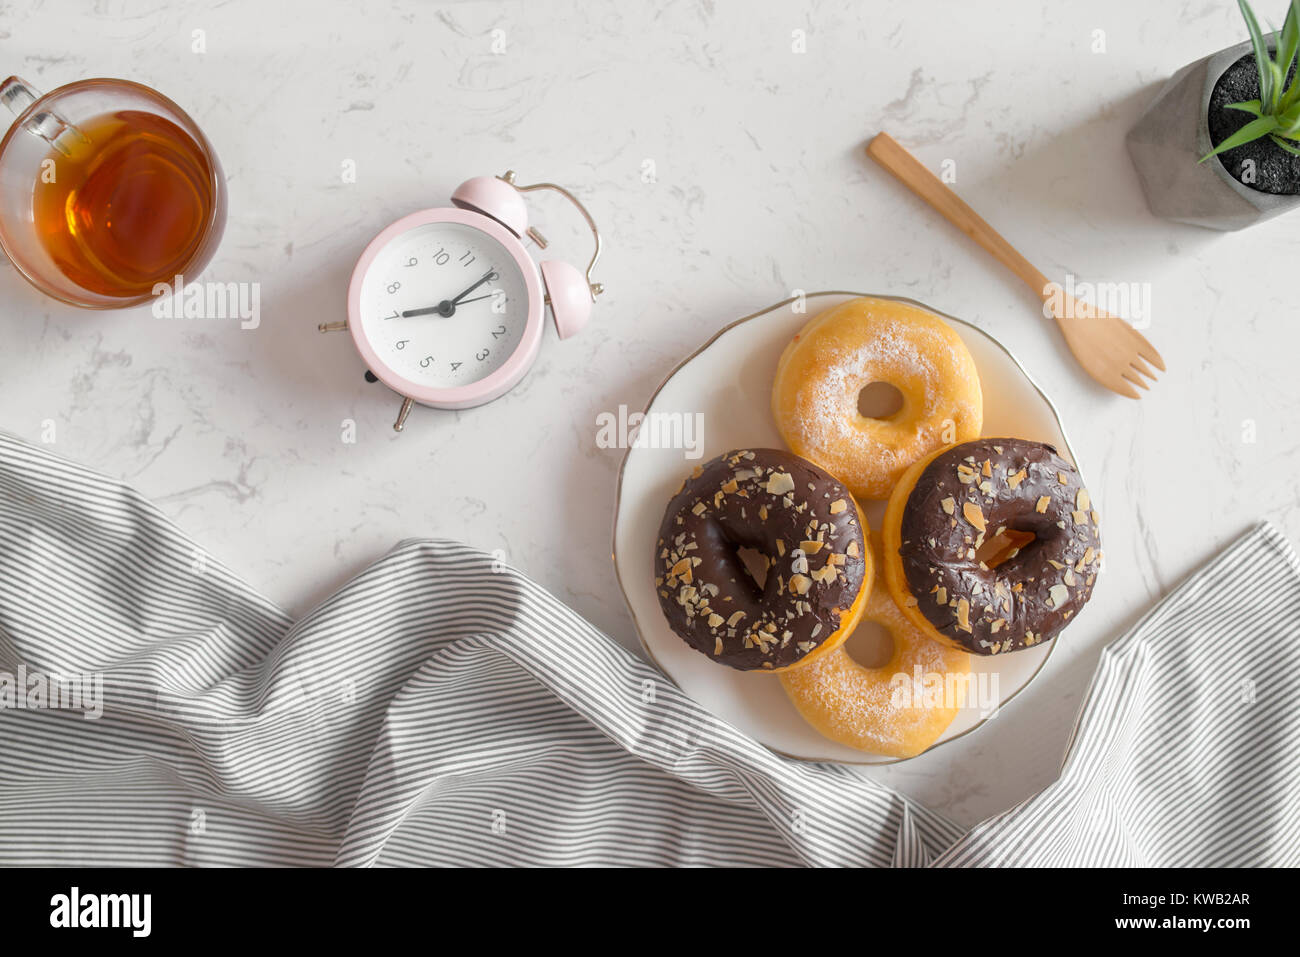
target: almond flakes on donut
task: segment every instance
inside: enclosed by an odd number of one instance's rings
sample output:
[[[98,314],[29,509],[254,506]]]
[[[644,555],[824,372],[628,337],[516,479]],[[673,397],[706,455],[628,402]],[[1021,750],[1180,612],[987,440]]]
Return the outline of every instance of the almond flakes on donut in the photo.
[[[697,651],[738,670],[782,671],[839,646],[855,625],[871,586],[873,567],[866,536],[867,524],[847,487],[822,469],[789,452],[772,449],[740,449],[723,454],[696,468],[667,505],[655,548],[655,587],[671,630]],[[751,575],[739,550],[755,551],[760,569]]]
[[[885,576],[891,593],[910,619],[934,638],[975,654],[990,655],[1023,649],[1055,638],[1089,599],[1102,561],[1098,514],[1076,469],[1047,444],[1012,438],[984,438],[940,450],[913,465],[893,491],[883,524]]]

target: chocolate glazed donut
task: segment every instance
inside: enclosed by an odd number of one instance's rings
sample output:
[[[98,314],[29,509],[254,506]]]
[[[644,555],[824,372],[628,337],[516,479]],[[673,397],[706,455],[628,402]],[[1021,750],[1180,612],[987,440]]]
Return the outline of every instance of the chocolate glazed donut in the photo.
[[[670,501],[660,527],[655,553],[656,589],[670,628],[696,650],[739,670],[781,670],[843,641],[862,608],[870,573],[864,522],[851,494],[837,479],[802,458],[779,449],[733,450],[697,468]],[[764,581],[761,586],[738,555],[742,547],[760,553]]]
[[[914,483],[897,491],[907,497],[900,516],[890,515],[890,585],[901,571],[910,600],[903,598],[913,617],[918,611],[944,641],[976,654],[987,655],[1022,649],[1054,638],[1089,599],[1102,557],[1097,514],[1076,470],[1051,445],[1010,438],[983,438],[951,447],[913,469]],[[996,541],[1004,547],[985,562],[976,557],[983,546]]]

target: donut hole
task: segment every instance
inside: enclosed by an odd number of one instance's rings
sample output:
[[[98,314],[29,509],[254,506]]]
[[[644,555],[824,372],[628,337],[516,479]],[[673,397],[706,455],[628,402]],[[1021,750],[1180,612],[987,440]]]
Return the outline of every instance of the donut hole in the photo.
[[[991,569],[996,567],[1016,555],[1038,539],[1033,532],[1007,528],[992,537],[986,539],[976,552],[976,560]]]
[[[892,633],[882,625],[874,621],[862,620],[844,643],[843,648],[852,660],[864,668],[880,669],[889,663],[894,653],[894,639]]]
[[[877,419],[887,419],[897,414],[903,408],[904,398],[900,390],[891,384],[883,381],[874,381],[863,387],[859,392],[857,405],[859,414],[866,418]]]
[[[767,556],[762,552],[750,547],[743,546],[736,548],[737,556],[743,568],[755,585],[757,593],[761,594],[765,589],[768,571],[771,563]]]

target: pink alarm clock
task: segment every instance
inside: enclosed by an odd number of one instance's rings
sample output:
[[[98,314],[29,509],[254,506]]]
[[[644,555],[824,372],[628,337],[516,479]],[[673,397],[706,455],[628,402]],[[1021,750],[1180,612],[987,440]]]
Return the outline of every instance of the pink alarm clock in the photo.
[[[421,210],[390,224],[369,243],[355,267],[349,287],[346,322],[320,325],[320,331],[348,330],[371,375],[404,398],[394,429],[400,432],[414,403],[445,409],[465,409],[489,402],[516,386],[537,358],[542,341],[544,305],[549,305],[559,339],[566,339],[584,328],[601,287],[591,276],[601,251],[601,236],[588,210],[567,190],[551,183],[517,186],[513,170],[500,177],[478,177],[461,184],[452,195],[453,207]],[[524,193],[538,190],[558,191],[578,209],[592,231],[596,247],[585,274],[562,260],[535,262],[526,250],[525,239],[544,249],[547,241],[528,224]]]

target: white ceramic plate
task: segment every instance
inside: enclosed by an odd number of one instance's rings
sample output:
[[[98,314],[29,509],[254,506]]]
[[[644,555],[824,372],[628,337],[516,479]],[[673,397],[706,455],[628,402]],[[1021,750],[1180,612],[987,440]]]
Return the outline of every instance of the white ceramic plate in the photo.
[[[627,452],[620,474],[614,533],[614,566],[646,653],[674,683],[708,710],[779,753],[802,759],[883,765],[898,760],[857,751],[824,738],[800,717],[774,676],[730,670],[692,649],[670,630],[660,610],[653,582],[655,541],[666,504],[692,468],[729,449],[744,447],[785,447],[770,414],[770,392],[779,356],[794,334],[817,313],[865,293],[823,292],[806,295],[807,311],[796,313],[790,299],[730,324],[675,369],[653,397],[645,412],[702,416],[701,456],[690,460],[683,449],[633,447]],[[909,303],[941,316],[957,330],[975,359],[984,393],[984,435],[1004,435],[1047,442],[1078,467],[1054,407],[1013,356],[993,338],[968,323],[908,299],[879,296]],[[1045,664],[1055,641],[1000,657],[972,656],[974,673],[987,675],[985,687],[996,673],[999,708],[1023,689]],[[988,719],[988,702],[973,703],[960,712],[934,747],[969,733]],[[884,503],[862,503],[873,531],[879,529]]]

